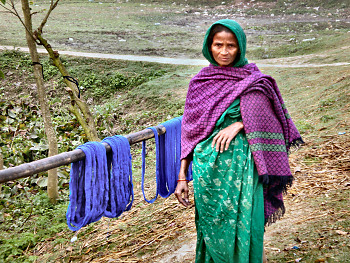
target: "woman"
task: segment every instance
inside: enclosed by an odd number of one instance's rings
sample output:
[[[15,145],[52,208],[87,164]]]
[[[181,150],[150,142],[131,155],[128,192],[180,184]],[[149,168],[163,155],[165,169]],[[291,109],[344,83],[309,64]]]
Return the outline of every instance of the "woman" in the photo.
[[[274,79],[261,73],[255,64],[249,64],[245,57],[246,47],[246,37],[243,30],[237,22],[226,19],[215,22],[206,32],[202,53],[211,62],[210,66],[202,69],[190,82],[182,123],[181,140],[181,166],[175,195],[184,206],[189,206],[186,172],[193,159],[193,181],[196,210],[197,243],[196,254],[196,262],[263,262],[263,246],[264,224],[272,223],[284,213],[282,193],[293,181],[288,162],[288,151],[291,145],[303,142],[286,109]]]

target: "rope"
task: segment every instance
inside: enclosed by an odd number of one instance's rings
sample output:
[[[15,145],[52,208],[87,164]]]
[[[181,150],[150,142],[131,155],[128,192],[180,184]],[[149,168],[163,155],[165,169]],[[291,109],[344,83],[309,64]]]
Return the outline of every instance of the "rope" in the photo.
[[[78,94],[78,98],[80,98],[81,90],[80,92],[79,82],[77,80],[70,76],[63,76],[63,78],[75,84],[77,87],[79,93]]]
[[[103,216],[110,217],[117,217],[125,211],[131,208],[133,200],[133,191],[130,146],[128,140],[122,136],[113,136],[102,140],[111,146],[112,152],[107,155],[105,147],[101,142],[89,142],[77,147],[85,152],[86,159],[72,164],[70,175],[70,201],[66,215],[68,227],[74,231],[78,230],[82,227],[97,221]]]
[[[144,189],[145,173],[145,168],[146,142],[142,141],[142,179],[141,186],[144,198],[149,203],[153,203],[157,198],[159,193],[160,197],[166,198],[170,196],[175,190],[177,183],[177,177],[180,170],[181,154],[181,123],[182,117],[177,117],[162,124],[166,129],[166,134],[159,136],[157,130],[153,127],[148,128],[154,132],[156,145],[156,192],[155,197],[149,200],[146,198]],[[187,180],[192,180],[192,165],[190,165],[187,175]]]

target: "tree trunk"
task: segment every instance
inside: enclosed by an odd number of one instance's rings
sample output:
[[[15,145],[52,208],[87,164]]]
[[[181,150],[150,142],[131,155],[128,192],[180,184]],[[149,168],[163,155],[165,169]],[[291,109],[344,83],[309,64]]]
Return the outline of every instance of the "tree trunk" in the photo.
[[[42,66],[39,64],[33,64],[34,71],[34,75],[36,80],[37,90],[40,108],[43,118],[45,131],[47,138],[49,146],[49,156],[52,156],[58,154],[57,139],[54,127],[53,127],[51,119],[51,114],[49,109],[45,86],[42,71]],[[26,38],[30,53],[32,61],[39,63],[39,56],[37,50],[36,43],[33,36],[32,25],[32,21],[31,17],[29,4],[28,0],[21,0],[24,18],[24,22],[26,27]],[[58,197],[58,186],[57,169],[53,169],[48,171],[48,181],[47,190],[48,196],[51,202],[55,203]]]
[[[79,93],[77,85],[70,81],[65,78],[64,80],[67,86],[66,90],[71,98],[70,110],[76,117],[78,121],[84,130],[87,137],[89,141],[101,141],[98,137],[93,117],[86,102],[81,98],[77,97]],[[48,53],[54,64],[59,70],[63,77],[66,76],[70,76],[67,70],[61,61],[59,57],[59,53],[53,50],[51,46],[47,41],[47,40],[42,37],[41,32],[35,32],[35,37],[40,43],[40,44],[44,46]]]

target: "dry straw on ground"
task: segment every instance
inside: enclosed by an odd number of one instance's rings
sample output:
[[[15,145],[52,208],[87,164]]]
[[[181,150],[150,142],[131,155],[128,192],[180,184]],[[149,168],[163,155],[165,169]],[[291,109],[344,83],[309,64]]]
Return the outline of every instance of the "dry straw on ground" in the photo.
[[[190,237],[192,241],[195,232],[194,217],[194,208],[185,209],[179,205],[174,196],[165,199],[159,198],[155,203],[150,205],[146,204],[139,190],[135,190],[138,194],[131,211],[124,213],[118,220],[112,219],[102,219],[90,232],[86,232],[84,236],[79,236],[80,243],[79,248],[69,249],[64,257],[70,261],[99,262],[154,262],[179,247],[180,241]],[[295,174],[295,181],[286,198],[288,205],[297,202],[301,202],[304,198],[339,189],[350,189],[350,136],[346,134],[327,138],[321,145],[309,142],[297,151],[291,154],[290,159],[291,167]],[[326,216],[318,211],[299,218],[296,224]],[[36,251],[45,255],[45,251],[53,248],[42,242]]]
[[[292,198],[302,197],[306,195],[316,195],[322,192],[346,188],[350,187],[349,179],[350,179],[350,134],[343,134],[345,135],[330,136],[320,145],[311,142],[302,147],[299,151],[291,156],[291,166],[295,173],[296,180],[289,192],[293,195]]]

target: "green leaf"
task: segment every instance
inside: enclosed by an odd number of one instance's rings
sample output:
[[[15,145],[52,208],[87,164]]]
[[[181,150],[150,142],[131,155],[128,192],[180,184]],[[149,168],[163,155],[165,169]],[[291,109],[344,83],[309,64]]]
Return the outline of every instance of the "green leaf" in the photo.
[[[6,0],[1,0],[2,4],[6,4]]]
[[[35,133],[31,133],[33,134],[30,134],[29,138],[32,139],[37,139],[38,137]]]
[[[4,79],[5,77],[4,73],[0,70],[0,78]],[[6,0],[1,0],[3,2]]]
[[[46,177],[42,177],[38,178],[37,182],[36,182],[38,186],[42,187],[46,187],[48,182],[48,178]]]
[[[16,118],[16,115],[13,111],[9,110],[8,112],[8,116],[14,119]]]

